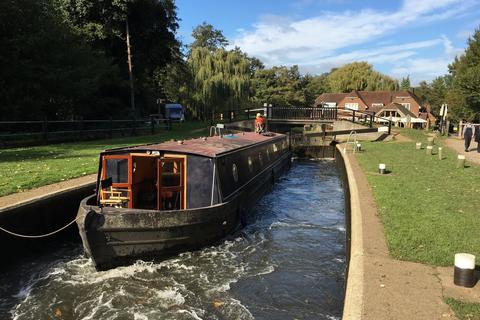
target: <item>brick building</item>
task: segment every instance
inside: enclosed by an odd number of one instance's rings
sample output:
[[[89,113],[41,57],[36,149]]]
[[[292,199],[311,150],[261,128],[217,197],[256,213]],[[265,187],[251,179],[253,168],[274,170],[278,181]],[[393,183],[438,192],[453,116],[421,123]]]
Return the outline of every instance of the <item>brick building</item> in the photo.
[[[376,114],[379,111],[392,104],[396,104],[400,105],[417,117],[419,116],[423,109],[417,97],[411,91],[353,91],[349,93],[325,93],[319,96],[315,101],[315,106],[325,105],[324,106],[336,107],[340,109],[347,109],[361,111],[370,111]]]

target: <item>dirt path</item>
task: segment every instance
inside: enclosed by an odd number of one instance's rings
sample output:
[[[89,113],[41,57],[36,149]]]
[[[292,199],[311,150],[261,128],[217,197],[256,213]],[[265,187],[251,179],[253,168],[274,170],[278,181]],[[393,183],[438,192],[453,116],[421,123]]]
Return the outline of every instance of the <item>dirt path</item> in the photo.
[[[74,188],[90,183],[94,182],[96,180],[97,174],[93,174],[78,178],[72,179],[58,183],[48,185],[44,186],[34,189],[28,190],[24,192],[11,194],[0,198],[0,209],[24,202],[31,201],[43,196],[53,193],[72,188]]]
[[[445,140],[445,144],[460,154],[464,154],[466,156],[466,160],[480,164],[480,153],[477,152],[477,142],[472,141],[471,146],[470,144],[469,152],[465,152],[464,147],[464,140],[459,139],[450,137]]]
[[[363,284],[364,291],[362,315],[364,319],[456,319],[454,314],[443,301],[443,287],[438,275],[437,268],[416,263],[394,260],[389,255],[382,224],[377,212],[376,204],[366,178],[354,157],[349,153],[349,157],[358,187],[362,213],[364,273]]]

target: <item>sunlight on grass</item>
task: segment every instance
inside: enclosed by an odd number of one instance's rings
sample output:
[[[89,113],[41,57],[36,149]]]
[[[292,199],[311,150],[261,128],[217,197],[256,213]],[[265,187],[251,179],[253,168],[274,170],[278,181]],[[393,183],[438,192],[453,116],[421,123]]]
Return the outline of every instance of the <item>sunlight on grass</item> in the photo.
[[[459,301],[448,297],[445,301],[452,309],[455,313],[456,317],[460,320],[480,320],[480,303],[468,303]]]
[[[22,191],[49,184],[97,172],[98,166],[98,157],[100,152],[106,149],[118,147],[166,141],[172,139],[183,139],[205,135],[207,131],[199,129],[208,127],[206,123],[196,122],[175,125],[172,130],[154,135],[129,137],[109,140],[99,140],[74,143],[68,143],[43,146],[0,150],[0,196]]]
[[[363,142],[364,152],[356,156],[366,175],[378,204],[380,215],[385,227],[387,242],[392,256],[397,259],[413,261],[434,265],[451,266],[455,252],[466,252],[480,256],[480,241],[478,225],[478,208],[480,208],[480,166],[471,164],[465,169],[456,169],[456,153],[445,147],[444,160],[439,160],[437,155],[426,155],[425,149],[415,150],[415,141],[427,141],[425,136],[417,135],[413,142]],[[379,163],[385,163],[391,172],[387,175],[378,175],[377,170]],[[422,131],[416,130],[416,135]]]

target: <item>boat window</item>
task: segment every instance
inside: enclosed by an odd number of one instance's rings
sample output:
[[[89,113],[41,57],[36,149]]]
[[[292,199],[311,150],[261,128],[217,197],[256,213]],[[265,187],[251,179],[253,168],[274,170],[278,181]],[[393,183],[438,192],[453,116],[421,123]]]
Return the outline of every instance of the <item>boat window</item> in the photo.
[[[165,158],[159,159],[158,172],[157,187],[159,194],[157,206],[158,210],[179,210],[185,208],[185,185],[184,181],[185,169],[185,158]]]
[[[236,164],[233,164],[232,167],[232,171],[233,177],[235,182],[238,182],[238,170]]]
[[[250,172],[253,172],[253,162],[250,156],[248,158],[248,165]]]
[[[106,159],[106,178],[112,178],[112,183],[128,183],[128,161],[127,157],[122,159]]]
[[[171,161],[173,162],[163,162],[162,165],[162,186],[165,187],[169,187],[180,186],[181,184],[181,174],[179,168],[180,165],[179,162],[175,162]]]

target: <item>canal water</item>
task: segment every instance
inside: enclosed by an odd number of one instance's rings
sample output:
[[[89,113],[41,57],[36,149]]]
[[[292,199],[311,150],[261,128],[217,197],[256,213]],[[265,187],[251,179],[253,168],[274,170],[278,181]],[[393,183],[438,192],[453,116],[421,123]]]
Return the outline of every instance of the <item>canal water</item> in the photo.
[[[345,220],[343,191],[340,178],[333,161],[295,161],[291,169],[258,204],[254,210],[255,219],[247,226],[218,245],[208,247],[198,252],[189,252],[160,263],[138,262],[134,265],[97,273],[90,261],[82,257],[81,244],[74,242],[54,245],[49,252],[28,258],[0,274],[0,318],[25,320],[38,319],[241,319],[340,319],[343,305],[345,277]]]

